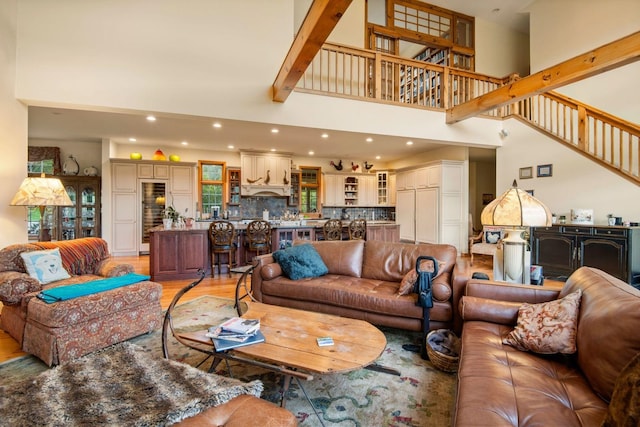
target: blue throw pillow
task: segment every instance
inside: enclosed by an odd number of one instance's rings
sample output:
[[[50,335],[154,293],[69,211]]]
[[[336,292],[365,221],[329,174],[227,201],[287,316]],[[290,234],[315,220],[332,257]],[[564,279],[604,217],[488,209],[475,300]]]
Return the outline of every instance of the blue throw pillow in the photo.
[[[304,278],[317,277],[324,275],[328,273],[328,269],[317,251],[311,244],[303,244],[286,248],[286,249],[275,251],[273,254],[274,259],[280,266],[287,277],[292,280],[296,280]]]

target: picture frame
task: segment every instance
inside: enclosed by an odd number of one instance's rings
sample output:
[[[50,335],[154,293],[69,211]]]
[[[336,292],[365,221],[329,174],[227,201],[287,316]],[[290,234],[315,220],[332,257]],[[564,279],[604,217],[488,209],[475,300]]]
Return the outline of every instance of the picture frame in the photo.
[[[593,209],[571,209],[571,224],[581,224],[594,225],[594,213]]]
[[[530,167],[524,167],[519,169],[519,179],[529,179],[533,178],[533,169],[530,165]]]
[[[537,168],[537,177],[551,177],[552,175],[553,169],[553,165],[551,164],[546,164],[544,165],[538,165]]]

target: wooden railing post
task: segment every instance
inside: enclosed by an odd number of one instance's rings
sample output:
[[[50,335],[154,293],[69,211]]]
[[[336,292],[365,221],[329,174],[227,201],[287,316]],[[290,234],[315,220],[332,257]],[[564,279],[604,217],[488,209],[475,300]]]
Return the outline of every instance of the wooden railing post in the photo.
[[[441,78],[441,92],[440,96],[442,105],[441,104],[441,108],[448,109],[453,103],[453,95],[451,92],[452,85],[451,84],[452,75],[449,67],[444,67]]]
[[[378,100],[382,99],[382,75],[381,54],[377,51],[374,56],[374,98]]]
[[[586,110],[583,106],[579,105],[577,109],[578,111],[578,147],[581,151],[586,152],[586,148],[588,139],[587,131],[586,114]]]

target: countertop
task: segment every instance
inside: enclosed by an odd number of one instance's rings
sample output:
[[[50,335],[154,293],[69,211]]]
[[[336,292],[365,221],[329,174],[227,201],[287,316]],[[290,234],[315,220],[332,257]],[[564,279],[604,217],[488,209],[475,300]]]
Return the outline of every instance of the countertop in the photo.
[[[316,220],[292,221],[271,220],[270,223],[272,229],[294,228],[298,229],[311,228],[321,228],[327,220]],[[176,228],[175,225],[171,230],[166,230],[163,225],[159,225],[148,230],[151,232],[172,231],[183,231],[208,230],[212,221],[195,221],[191,227]],[[367,221],[367,226],[397,225],[395,221],[379,220]],[[247,227],[246,221],[231,221],[237,230],[245,230]],[[350,221],[344,219],[342,223],[345,227],[349,225]]]

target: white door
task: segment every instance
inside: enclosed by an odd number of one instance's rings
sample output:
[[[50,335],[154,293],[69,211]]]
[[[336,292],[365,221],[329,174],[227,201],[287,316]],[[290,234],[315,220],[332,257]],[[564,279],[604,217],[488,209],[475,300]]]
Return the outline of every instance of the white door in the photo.
[[[415,242],[415,190],[402,190],[397,192],[396,209],[396,223],[400,225],[400,237],[401,241],[406,241]]]

